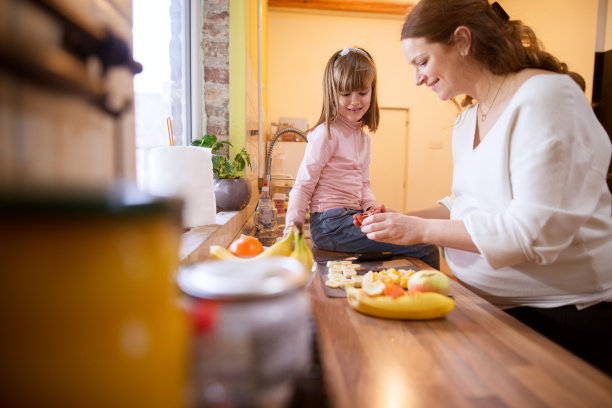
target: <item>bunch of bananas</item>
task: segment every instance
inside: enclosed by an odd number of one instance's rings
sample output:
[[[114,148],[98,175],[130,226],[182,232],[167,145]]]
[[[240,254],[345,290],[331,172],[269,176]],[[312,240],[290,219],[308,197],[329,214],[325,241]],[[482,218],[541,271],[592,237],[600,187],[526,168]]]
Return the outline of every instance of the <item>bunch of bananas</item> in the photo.
[[[423,320],[439,318],[444,316],[454,309],[455,303],[453,299],[447,296],[434,292],[422,292],[408,293],[404,295],[396,297],[388,296],[370,296],[361,290],[347,285],[345,289],[349,305],[356,310],[362,313],[378,317],[393,319],[400,319]]]
[[[305,240],[302,228],[292,225],[289,233],[285,238],[266,249],[265,251],[252,258],[240,258],[231,253],[229,250],[221,246],[215,245],[210,245],[209,255],[212,260],[221,260],[248,261],[252,259],[258,259],[279,256],[287,256],[298,260],[304,267],[304,273],[309,276],[312,272],[312,268],[314,263],[314,259],[311,251],[308,247]]]

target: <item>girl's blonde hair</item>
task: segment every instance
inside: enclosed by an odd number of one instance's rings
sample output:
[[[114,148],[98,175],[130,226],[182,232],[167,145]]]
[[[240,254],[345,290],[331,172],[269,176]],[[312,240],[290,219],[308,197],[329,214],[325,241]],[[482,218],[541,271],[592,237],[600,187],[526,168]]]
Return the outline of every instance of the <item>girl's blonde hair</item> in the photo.
[[[348,48],[334,53],[328,61],[325,69],[323,81],[323,104],[321,114],[317,122],[309,131],[324,123],[327,129],[328,138],[331,138],[330,125],[338,116],[338,93],[348,91],[359,91],[371,86],[372,91],[370,105],[362,120],[362,126],[367,126],[371,132],[375,132],[378,127],[380,118],[377,97],[377,73],[375,64],[370,54],[361,48]]]

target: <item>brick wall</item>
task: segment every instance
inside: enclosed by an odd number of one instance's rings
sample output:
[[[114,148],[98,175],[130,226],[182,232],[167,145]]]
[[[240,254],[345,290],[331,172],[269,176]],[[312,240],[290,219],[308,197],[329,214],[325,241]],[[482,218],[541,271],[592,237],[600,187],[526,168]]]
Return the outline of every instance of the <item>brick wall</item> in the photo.
[[[230,0],[205,0],[203,4],[203,15],[204,19],[203,30],[203,42],[202,46],[203,52],[204,77],[205,111],[207,117],[206,132],[214,134],[221,140],[229,140],[229,22]]]

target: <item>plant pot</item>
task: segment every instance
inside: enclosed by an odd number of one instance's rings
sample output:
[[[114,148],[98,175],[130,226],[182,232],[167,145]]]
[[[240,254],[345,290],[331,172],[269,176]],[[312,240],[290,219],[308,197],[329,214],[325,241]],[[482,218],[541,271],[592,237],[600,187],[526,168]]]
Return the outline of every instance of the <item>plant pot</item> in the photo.
[[[217,208],[222,211],[238,211],[246,207],[250,200],[252,192],[250,181],[242,178],[238,179],[220,179],[214,178],[214,190]]]

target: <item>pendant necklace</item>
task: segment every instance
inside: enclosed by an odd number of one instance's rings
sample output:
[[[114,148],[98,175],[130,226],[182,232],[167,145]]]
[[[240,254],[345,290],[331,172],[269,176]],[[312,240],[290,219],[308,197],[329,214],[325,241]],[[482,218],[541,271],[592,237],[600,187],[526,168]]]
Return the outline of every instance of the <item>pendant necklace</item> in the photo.
[[[485,121],[489,112],[490,112],[494,105],[498,95],[508,75],[506,75],[502,81],[496,93],[489,109],[486,114],[482,112],[481,104],[477,105],[480,110],[480,117],[481,121]]]

